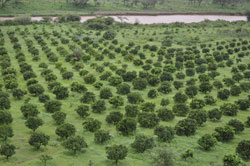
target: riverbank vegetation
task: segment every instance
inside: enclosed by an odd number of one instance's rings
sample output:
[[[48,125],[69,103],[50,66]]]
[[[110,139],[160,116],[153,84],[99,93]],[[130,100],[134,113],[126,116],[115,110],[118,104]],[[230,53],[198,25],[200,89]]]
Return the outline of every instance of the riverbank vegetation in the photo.
[[[106,15],[109,14],[174,14],[190,14],[194,13],[209,14],[243,14],[250,9],[250,0],[240,0],[242,1],[234,0],[227,1],[225,0],[210,0],[206,1],[202,0],[121,0],[117,1],[113,0],[51,0],[47,1],[35,0],[1,0],[0,15],[5,16],[13,16],[19,14],[42,15],[61,15],[66,13],[71,14],[90,15],[97,14],[95,15],[102,14]]]
[[[143,25],[137,23],[133,24],[117,23],[111,18],[95,18],[84,23],[74,22],[58,23],[38,22],[27,25],[1,26],[0,33],[0,71],[1,75],[0,84],[0,153],[3,157],[0,161],[0,165],[11,166],[39,166],[43,164],[50,166],[77,166],[81,165],[98,166],[126,165],[143,166],[150,166],[154,164],[158,166],[175,165],[182,166],[187,165],[198,166],[244,164],[249,165],[250,110],[250,58],[250,23],[243,21],[232,22],[220,21],[213,22],[209,21],[189,24],[179,23]]]

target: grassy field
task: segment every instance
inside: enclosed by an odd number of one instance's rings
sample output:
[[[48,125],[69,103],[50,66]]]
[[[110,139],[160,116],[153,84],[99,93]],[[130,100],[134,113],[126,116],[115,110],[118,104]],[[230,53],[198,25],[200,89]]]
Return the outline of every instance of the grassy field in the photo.
[[[72,3],[68,3],[64,0],[57,0],[53,1],[51,0],[47,1],[31,0],[20,0],[20,3],[16,4],[12,1],[7,3],[5,7],[0,9],[0,16],[12,16],[20,14],[39,15],[60,15],[68,13],[71,14],[90,15],[97,14],[95,15],[102,14],[162,14],[177,14],[181,13],[186,14],[198,13],[211,14],[244,14],[250,7],[250,3],[244,2],[235,6],[229,5],[222,7],[216,4],[212,4],[211,0],[202,2],[201,6],[191,4],[186,0],[168,0],[163,4],[158,4],[154,7],[150,7],[146,9],[140,4],[133,6],[125,6],[122,1],[105,0],[100,2],[101,5],[97,6],[95,4],[93,1],[89,1],[86,7],[82,7],[84,8],[74,6]]]
[[[124,107],[128,104],[126,96],[122,96],[125,100],[125,105],[117,108],[112,107],[106,99],[106,105],[107,109],[104,113],[98,114],[90,112],[90,116],[102,122],[102,129],[109,131],[112,137],[111,140],[103,145],[99,145],[94,142],[94,133],[84,130],[82,126],[83,119],[80,118],[74,110],[81,104],[80,100],[81,94],[75,93],[70,91],[70,87],[71,83],[76,81],[82,83],[87,87],[88,91],[95,93],[97,99],[99,99],[99,90],[92,85],[88,84],[84,84],[83,78],[78,71],[73,68],[75,64],[65,61],[65,56],[60,54],[56,49],[62,47],[70,54],[72,53],[71,47],[73,46],[82,50],[84,55],[90,55],[92,59],[88,62],[79,61],[85,67],[83,68],[96,77],[97,81],[101,81],[104,87],[108,87],[112,89],[113,95],[117,95],[115,86],[110,86],[107,81],[102,81],[98,78],[102,73],[97,72],[93,66],[93,64],[104,67],[104,71],[109,71],[116,75],[108,66],[104,66],[103,62],[108,62],[114,65],[119,69],[125,64],[128,65],[126,71],[136,71],[139,76],[139,71],[143,71],[142,66],[135,66],[132,61],[127,61],[120,53],[116,53],[110,46],[117,48],[123,45],[122,50],[131,42],[134,42],[135,46],[141,46],[139,51],[145,54],[146,59],[142,59],[144,63],[147,59],[151,59],[154,63],[159,62],[164,66],[165,57],[163,61],[158,61],[158,57],[157,52],[153,52],[142,48],[145,44],[154,45],[160,48],[162,42],[166,36],[173,36],[171,48],[182,48],[184,51],[191,47],[195,47],[201,51],[200,44],[206,44],[209,49],[211,54],[215,51],[217,47],[216,43],[225,41],[226,45],[233,42],[240,43],[244,40],[248,41],[248,50],[239,51],[249,53],[250,33],[250,22],[240,22],[230,23],[222,21],[212,22],[207,21],[202,23],[186,24],[135,25],[125,25],[121,24],[110,27],[116,31],[116,38],[119,45],[115,45],[110,41],[106,40],[102,43],[98,42],[102,35],[105,31],[90,30],[81,24],[41,24],[35,25],[1,27],[1,33],[4,40],[3,46],[7,51],[11,61],[11,67],[17,71],[18,88],[22,89],[27,91],[26,83],[20,71],[18,59],[15,58],[16,52],[6,32],[14,32],[14,36],[18,38],[18,42],[21,46],[21,51],[25,56],[25,61],[32,66],[32,70],[36,73],[37,77],[35,78],[45,89],[44,93],[49,95],[51,99],[55,99],[55,95],[47,88],[48,83],[41,75],[42,70],[38,65],[43,62],[47,64],[49,69],[57,76],[57,81],[69,89],[70,96],[66,99],[61,101],[63,105],[61,110],[67,114],[66,122],[73,124],[77,130],[76,135],[80,135],[84,137],[89,147],[85,153],[80,153],[74,155],[63,148],[59,138],[55,133],[56,125],[50,114],[46,112],[42,103],[35,97],[28,93],[20,101],[13,98],[10,91],[3,88],[1,89],[10,94],[11,104],[10,111],[14,120],[11,125],[14,131],[14,136],[7,141],[14,144],[17,147],[16,154],[7,162],[2,156],[0,160],[0,166],[40,166],[41,162],[39,159],[41,155],[47,154],[53,157],[53,160],[48,162],[48,166],[86,166],[92,160],[94,166],[110,166],[115,164],[106,158],[105,146],[113,144],[121,144],[126,145],[129,149],[129,153],[125,160],[119,161],[119,166],[152,166],[151,156],[152,149],[141,154],[137,153],[129,145],[134,141],[135,135],[127,136],[123,136],[116,131],[115,126],[107,124],[105,120],[106,116],[112,111],[119,111],[125,115]],[[241,140],[250,138],[250,128],[246,128],[242,133],[236,134],[234,139],[226,143],[219,142],[213,149],[207,152],[202,150],[196,142],[203,135],[209,133],[213,133],[216,127],[222,127],[231,119],[235,118],[244,123],[250,115],[249,109],[246,111],[239,111],[237,117],[223,116],[220,121],[214,122],[209,120],[199,128],[194,136],[176,136],[170,143],[166,143],[172,150],[175,155],[175,164],[179,166],[222,166],[222,159],[225,154],[233,154],[237,145]],[[37,105],[40,112],[39,117],[43,119],[45,123],[37,130],[44,132],[50,136],[49,145],[37,151],[27,143],[32,131],[25,126],[25,119],[19,109],[27,98],[32,99],[28,102]],[[127,82],[131,87],[131,91],[138,92],[142,95],[145,102],[151,102],[156,104],[156,111],[163,106],[160,105],[162,97],[170,100],[170,104],[165,107],[172,109],[174,104],[173,97],[177,92],[184,91],[186,87],[185,84],[190,78],[198,79],[199,73],[192,77],[186,77],[182,80],[175,78],[174,79],[184,82],[184,87],[177,90],[172,84],[172,92],[168,94],[159,94],[156,98],[152,99],[147,97],[148,90],[158,88],[148,85],[146,89],[141,91],[133,89],[132,82]],[[75,37],[79,38],[81,44],[88,42],[82,40],[83,36],[88,36],[94,40],[94,43],[98,43],[98,47],[88,44],[88,46],[100,54],[102,54],[101,50],[106,48],[115,55],[115,59],[111,59],[105,54],[102,61],[94,61],[94,56],[88,53],[71,39]],[[240,64],[250,64],[249,56],[243,57],[241,62],[236,63],[237,53],[232,53],[229,58],[235,63],[230,67],[218,67],[217,71],[221,74],[210,82],[232,77],[231,68],[236,67]],[[208,95],[212,96],[218,101],[213,105],[207,105],[203,108],[207,111],[213,108],[218,108],[225,103],[232,103],[240,99],[246,99],[250,91],[243,92],[238,96],[230,96],[228,100],[223,101],[217,98],[217,89],[214,88]],[[43,51],[41,47],[34,38],[35,35],[39,35],[43,38],[47,45],[58,58],[58,62],[50,62]],[[158,138],[153,133],[153,129],[146,129],[137,124],[136,134],[143,133],[148,136],[152,136],[159,147],[165,144],[156,140]],[[32,40],[35,48],[39,50],[40,61],[34,61],[33,58],[26,45],[25,40]],[[66,70],[74,73],[73,79],[68,80],[64,80],[61,75],[60,71],[55,65],[60,62]],[[187,149],[194,149],[194,159],[182,160],[180,156]],[[184,118],[176,116],[174,120],[167,122],[160,121],[161,125],[174,127],[178,121]],[[69,39],[69,44],[61,44],[61,38]],[[200,93],[194,98],[203,99],[206,94]],[[51,44],[52,39],[60,43],[55,46]],[[246,78],[235,84],[238,85],[242,82],[250,82]],[[59,32],[60,36],[53,36],[54,31]],[[1,76],[0,83],[4,86],[4,82]],[[226,47],[219,52],[227,52]],[[135,59],[139,59],[139,55],[133,55]],[[242,44],[235,46],[241,49]],[[201,53],[201,57],[205,58],[205,54]],[[186,72],[182,69],[176,72]],[[196,84],[197,86],[201,83],[197,80]],[[190,104],[191,99],[188,99],[187,104]],[[225,84],[224,88],[230,89]],[[163,48],[166,52],[169,48]],[[247,160],[246,165],[250,164]],[[223,61],[219,63],[224,63],[227,61]],[[0,69],[1,73],[4,69]],[[157,56],[150,56],[153,54]]]

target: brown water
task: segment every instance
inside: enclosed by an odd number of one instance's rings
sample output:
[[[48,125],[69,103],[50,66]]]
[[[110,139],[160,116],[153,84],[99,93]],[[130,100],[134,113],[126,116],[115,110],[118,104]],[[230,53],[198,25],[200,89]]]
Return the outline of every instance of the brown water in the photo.
[[[137,15],[127,15],[123,16],[109,16],[115,19],[117,21],[130,23],[134,23],[137,22],[143,24],[165,23],[181,22],[188,23],[200,22],[206,20],[216,21],[217,20],[234,21],[245,21],[247,20],[246,16],[238,16],[218,15],[161,15],[155,16]],[[89,19],[95,18],[95,16],[81,16],[81,22],[84,22],[88,20]],[[0,17],[0,20],[10,20],[15,19],[12,17]],[[41,21],[42,19],[42,17],[32,17],[32,20],[37,21]],[[57,17],[53,17],[54,20]]]

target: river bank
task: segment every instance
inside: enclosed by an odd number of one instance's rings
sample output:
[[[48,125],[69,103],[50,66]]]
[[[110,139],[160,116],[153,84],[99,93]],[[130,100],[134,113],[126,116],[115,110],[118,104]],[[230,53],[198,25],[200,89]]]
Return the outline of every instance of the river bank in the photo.
[[[110,17],[111,17],[115,20],[120,22],[133,23],[137,22],[138,23],[145,24],[164,23],[182,22],[186,23],[190,23],[199,22],[207,20],[214,21],[218,20],[233,21],[245,21],[247,20],[246,16],[220,15],[196,15],[192,14],[194,15],[154,15],[156,16],[148,15],[106,15]],[[97,16],[81,16],[81,22],[85,22],[89,19],[95,18]],[[41,16],[34,16],[30,18],[34,21],[40,21],[44,18]],[[15,18],[13,17],[0,17],[0,20],[12,20]],[[56,16],[52,16],[53,19],[56,19]]]

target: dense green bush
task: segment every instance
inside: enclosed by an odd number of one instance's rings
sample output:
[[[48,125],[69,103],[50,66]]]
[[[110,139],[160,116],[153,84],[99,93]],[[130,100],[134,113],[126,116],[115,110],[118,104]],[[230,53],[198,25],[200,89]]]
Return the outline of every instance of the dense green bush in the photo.
[[[135,138],[134,142],[131,145],[131,147],[135,149],[137,153],[142,153],[148,149],[152,149],[155,145],[153,138],[148,137],[142,134],[141,135],[137,135]]]
[[[198,144],[205,150],[209,150],[216,145],[217,141],[215,137],[209,134],[207,134],[203,135],[198,141]]]
[[[225,155],[223,158],[223,165],[226,166],[239,166],[242,162],[240,158],[236,155],[232,154],[228,154],[230,155]]]
[[[244,129],[244,124],[240,121],[236,119],[232,119],[226,124],[234,128],[235,133],[238,133],[243,131]]]
[[[187,118],[182,120],[181,120],[176,124],[175,128],[176,134],[180,136],[184,135],[186,136],[190,136],[195,134],[197,128],[197,124],[195,120]]]
[[[170,142],[174,137],[175,132],[173,128],[172,127],[164,126],[157,126],[154,130],[154,134],[157,135],[158,139],[163,142]]]
[[[215,133],[213,133],[213,136],[216,137],[217,140],[222,142],[226,142],[234,138],[234,136],[235,132],[233,128],[229,126],[224,126],[226,127],[216,127],[215,129]]]
[[[248,140],[243,140],[240,142],[239,143],[236,149],[236,153],[237,153],[244,159],[250,159],[250,141]]]

